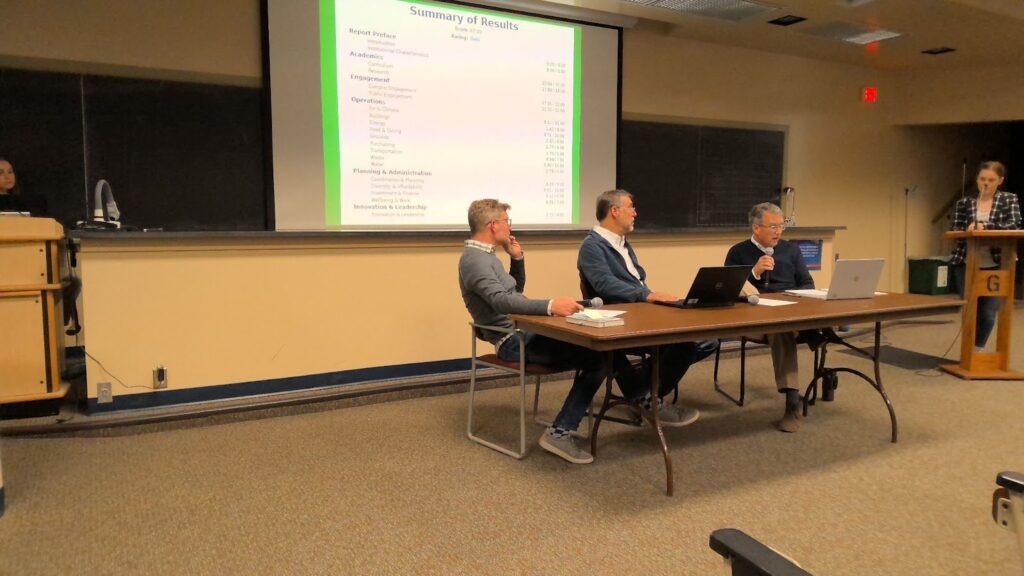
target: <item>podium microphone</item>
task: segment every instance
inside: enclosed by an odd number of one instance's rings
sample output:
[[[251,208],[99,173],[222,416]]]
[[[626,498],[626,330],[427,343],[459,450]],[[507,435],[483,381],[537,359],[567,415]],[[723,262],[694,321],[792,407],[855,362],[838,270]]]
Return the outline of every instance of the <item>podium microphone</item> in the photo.
[[[765,287],[767,287],[770,280],[770,270],[766,270],[762,276],[764,283]],[[769,256],[773,256],[774,252],[774,247],[768,247],[764,249],[765,255]]]
[[[988,184],[987,182],[982,184],[982,189],[979,193],[978,199],[976,200],[974,210],[974,230],[977,231],[979,223],[978,216],[978,210],[980,203],[981,197],[987,193]]]
[[[585,308],[601,308],[604,304],[602,299],[599,297],[594,297],[594,298],[577,301],[577,303]]]

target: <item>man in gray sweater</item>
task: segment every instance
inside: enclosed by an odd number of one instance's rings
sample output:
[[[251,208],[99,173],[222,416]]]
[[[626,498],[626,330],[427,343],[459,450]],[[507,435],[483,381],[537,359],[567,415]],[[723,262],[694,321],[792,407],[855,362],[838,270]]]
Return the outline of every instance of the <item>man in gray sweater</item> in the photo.
[[[464,302],[475,323],[512,329],[514,324],[507,314],[522,314],[567,316],[584,308],[572,298],[530,299],[523,295],[526,277],[524,251],[511,233],[511,222],[507,213],[510,205],[491,199],[472,201],[468,211],[471,238],[465,241],[465,248],[459,263],[459,283]],[[592,455],[574,442],[571,433],[577,429],[605,375],[602,353],[528,332],[524,339],[526,362],[579,370],[561,409],[550,428],[541,436],[539,443],[544,449],[572,463],[585,464],[593,461]],[[519,338],[502,332],[482,330],[480,336],[495,345],[498,356],[503,360],[519,362]],[[510,268],[507,273],[495,253],[499,247],[511,257]]]

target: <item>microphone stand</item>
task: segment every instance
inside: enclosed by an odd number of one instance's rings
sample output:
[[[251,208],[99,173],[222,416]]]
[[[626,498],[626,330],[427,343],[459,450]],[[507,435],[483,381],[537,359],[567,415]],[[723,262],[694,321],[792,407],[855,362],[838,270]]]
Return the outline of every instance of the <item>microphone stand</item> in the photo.
[[[980,203],[981,196],[987,192],[987,184],[984,184],[983,190],[979,191],[978,197],[975,202],[974,211],[974,230],[977,231],[979,222],[978,217],[978,211]]]

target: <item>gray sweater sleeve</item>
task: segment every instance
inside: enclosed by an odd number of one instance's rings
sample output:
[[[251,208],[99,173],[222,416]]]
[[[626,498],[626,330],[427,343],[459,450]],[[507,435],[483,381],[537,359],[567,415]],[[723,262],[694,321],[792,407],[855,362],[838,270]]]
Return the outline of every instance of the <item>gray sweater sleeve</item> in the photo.
[[[467,309],[476,323],[510,328],[514,325],[507,315],[513,313],[535,315],[547,315],[548,300],[527,298],[521,292],[525,284],[525,263],[521,260],[512,262],[511,274],[503,270],[500,260],[496,256],[474,248],[466,248],[459,262],[459,279],[461,292]],[[487,339],[493,343],[503,335],[499,333],[487,333]]]

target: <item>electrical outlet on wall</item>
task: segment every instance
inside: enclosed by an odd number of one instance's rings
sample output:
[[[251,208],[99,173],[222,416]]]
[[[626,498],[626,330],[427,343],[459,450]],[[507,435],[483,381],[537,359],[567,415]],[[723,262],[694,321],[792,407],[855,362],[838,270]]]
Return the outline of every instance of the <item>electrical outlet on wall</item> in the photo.
[[[97,391],[97,403],[103,404],[106,403],[110,403],[113,401],[111,383],[109,382],[101,382],[97,384],[98,393]]]
[[[167,388],[167,383],[168,379],[167,372],[168,374],[167,368],[161,365],[153,369],[153,389],[163,389]]]

